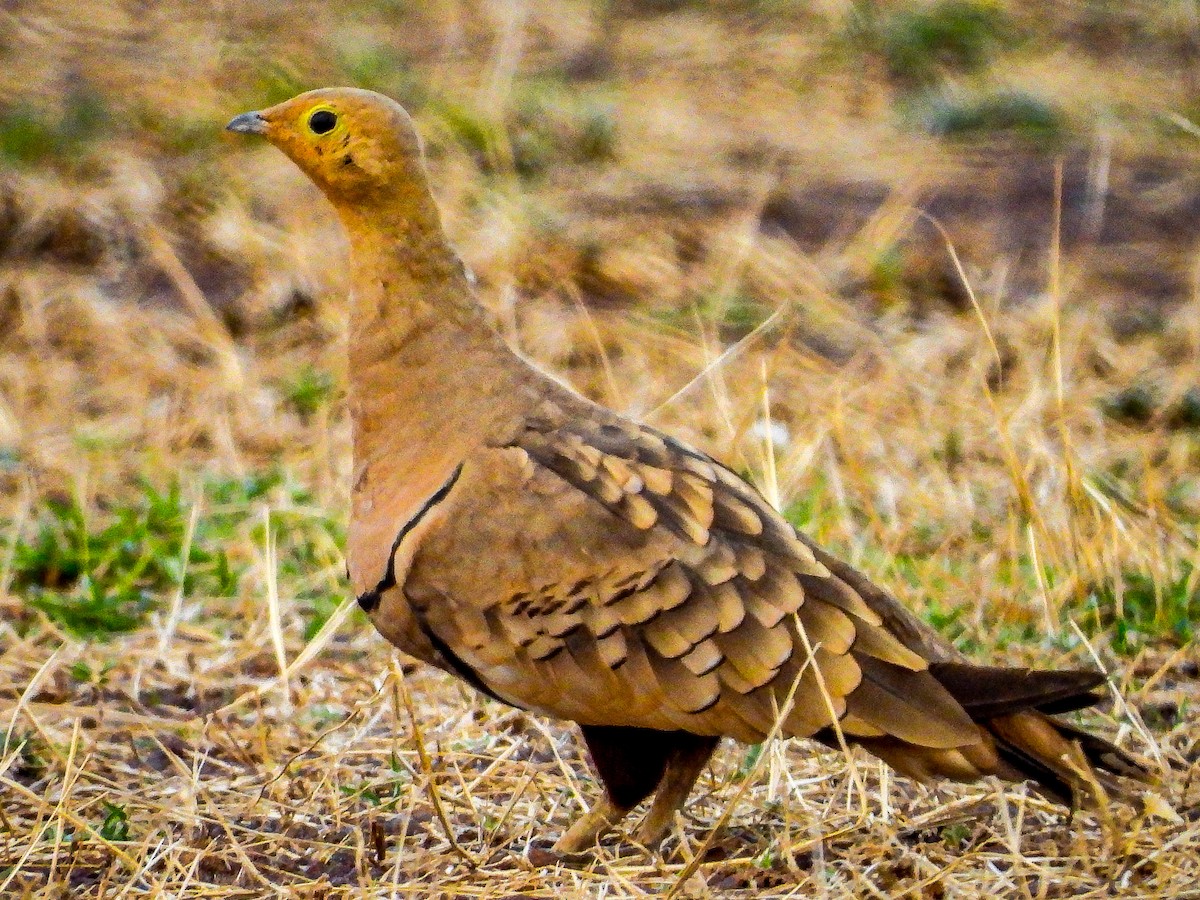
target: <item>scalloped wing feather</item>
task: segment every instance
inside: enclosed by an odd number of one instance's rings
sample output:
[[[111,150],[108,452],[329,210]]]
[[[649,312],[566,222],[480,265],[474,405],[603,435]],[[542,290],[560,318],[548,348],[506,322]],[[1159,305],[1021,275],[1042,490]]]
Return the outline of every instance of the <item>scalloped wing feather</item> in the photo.
[[[565,417],[531,421],[510,445],[483,450],[467,460],[455,492],[456,511],[424,535],[402,593],[425,623],[490,690],[510,703],[585,723],[635,725],[761,740],[782,715],[783,734],[809,736],[842,716],[855,734],[905,736],[939,747],[971,740],[960,706],[930,688],[925,659],[887,631],[880,612],[828,566],[754,490],[730,471],[672,439],[621,419]],[[917,701],[901,702],[909,686]]]

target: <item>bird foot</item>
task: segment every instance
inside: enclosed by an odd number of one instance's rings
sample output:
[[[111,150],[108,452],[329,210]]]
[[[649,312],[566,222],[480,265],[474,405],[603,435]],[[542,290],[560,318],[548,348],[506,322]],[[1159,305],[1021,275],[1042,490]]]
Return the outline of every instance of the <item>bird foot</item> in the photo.
[[[553,847],[554,852],[564,855],[574,855],[588,851],[606,834],[630,812],[616,805],[607,796],[603,796],[590,810],[579,818],[559,839]]]
[[[658,848],[669,832],[671,823],[670,819],[663,821],[658,821],[656,817],[648,815],[638,828],[633,837],[634,842],[652,851]]]

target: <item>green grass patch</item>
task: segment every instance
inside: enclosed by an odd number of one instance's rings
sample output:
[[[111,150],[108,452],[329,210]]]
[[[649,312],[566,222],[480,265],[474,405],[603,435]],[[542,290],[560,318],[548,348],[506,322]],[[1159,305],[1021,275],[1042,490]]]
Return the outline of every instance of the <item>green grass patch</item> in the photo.
[[[316,505],[310,492],[275,470],[237,479],[213,478],[203,484],[203,499],[190,546],[184,546],[192,504],[184,500],[178,482],[163,491],[144,483],[136,500],[98,512],[86,511],[75,501],[54,500],[45,504],[30,535],[18,539],[13,548],[12,588],[29,606],[38,609],[72,634],[82,638],[99,638],[139,628],[147,614],[179,588],[188,596],[235,597],[244,566],[231,560],[225,547],[248,535],[261,545],[263,537],[258,507],[270,500],[281,577],[287,579],[304,612],[308,637],[315,633],[337,607],[342,595],[327,574],[336,570],[345,538],[341,525]],[[80,671],[76,680],[92,680],[92,673]]]
[[[285,478],[284,473],[277,469],[269,469],[237,478],[218,476],[207,479],[204,488],[206,496],[214,503],[224,507],[244,505],[267,498],[273,490],[284,484]]]
[[[712,294],[702,296],[690,305],[651,309],[648,314],[651,319],[670,329],[689,333],[695,331],[697,320],[714,325],[720,330],[722,339],[732,341],[745,336],[768,319],[774,310],[744,294],[736,292],[728,295]]]
[[[109,134],[112,123],[111,113],[103,96],[89,87],[81,86],[67,94],[60,111],[56,112],[26,103],[20,103],[0,110],[0,159],[16,165],[35,165],[51,159],[68,161],[92,142]]]
[[[104,816],[98,830],[99,836],[107,841],[116,842],[124,842],[130,839],[129,817],[124,807],[103,800],[102,805]]]
[[[1162,580],[1142,571],[1124,572],[1120,578],[1093,585],[1088,589],[1087,615],[1083,623],[1091,632],[1108,631],[1112,636],[1112,646],[1119,653],[1133,655],[1146,644],[1163,643],[1182,645],[1195,639],[1196,624],[1200,619],[1200,578],[1195,577],[1192,564],[1185,562],[1170,576]]]
[[[132,115],[141,139],[162,152],[172,156],[185,156],[217,146],[222,132],[211,119],[196,117],[188,118],[174,115],[169,111],[157,106],[145,106],[135,110]]]
[[[617,140],[617,125],[612,109],[604,105],[589,104],[584,106],[577,118],[576,158],[585,162],[594,162],[608,159],[615,155]]]
[[[340,58],[340,64],[347,77],[348,84],[382,93],[398,101],[410,112],[417,111],[429,101],[429,91],[419,76],[419,69],[403,52],[392,46],[376,44],[364,46],[356,46],[343,52]]]
[[[436,118],[452,141],[474,157],[481,170],[488,174],[496,174],[509,168],[522,179],[531,180],[541,177],[554,167],[568,163],[596,163],[615,156],[618,138],[617,121],[610,103],[600,94],[567,90],[564,83],[547,77],[520,81],[515,87],[510,109],[502,120],[481,110],[440,98],[429,101],[425,113]]]
[[[272,499],[270,521],[277,558],[277,572],[281,585],[286,585],[290,601],[298,610],[305,640],[312,640],[345,598],[345,588],[340,584],[344,571],[343,553],[346,537],[343,521],[320,506],[307,488],[277,472],[240,482],[241,489],[257,498],[259,503],[269,495]],[[252,541],[261,546],[265,539],[261,516],[255,516],[250,532]],[[229,507],[235,514],[245,506],[235,500]],[[363,614],[356,610],[355,615],[361,618]]]
[[[881,16],[874,2],[857,2],[848,29],[850,41],[881,57],[891,78],[909,85],[934,83],[947,73],[976,72],[986,67],[997,52],[1012,46],[1018,41],[1017,32],[1007,14],[995,4],[962,0],[945,0],[922,8],[901,10]]]
[[[495,152],[498,136],[495,124],[481,114],[462,104],[440,99],[430,101],[426,112],[437,120],[452,140],[483,163]]]
[[[258,97],[256,108],[262,109],[285,101],[318,85],[308,84],[302,72],[295,67],[272,61],[263,66],[257,73],[254,96]],[[264,58],[270,60],[270,54],[264,54]]]
[[[907,268],[902,249],[894,243],[880,248],[870,262],[866,277],[867,287],[871,294],[884,306],[889,308],[901,305],[908,299],[907,281]]]
[[[52,500],[46,504],[30,539],[18,541],[13,550],[13,587],[27,602],[79,637],[92,637],[134,630],[162,593],[182,586],[185,592],[198,590],[219,595],[231,595],[238,580],[223,549],[207,547],[194,540],[184,560],[184,541],[190,509],[183,501],[177,485],[161,492],[143,483],[141,497],[133,504],[117,507],[90,520],[76,501]]]
[[[965,846],[969,840],[973,832],[971,827],[965,823],[956,823],[944,827],[940,830],[939,835],[946,846],[951,849],[959,849]]]
[[[356,785],[339,785],[339,791],[342,795],[387,811],[395,811],[402,799],[407,796],[411,790],[411,777],[406,777],[383,780],[373,783],[364,780]]]
[[[306,365],[291,377],[281,383],[280,390],[284,399],[306,422],[326,405],[333,394],[335,386],[334,378],[329,372]]]
[[[1053,148],[1059,144],[1068,130],[1066,119],[1058,107],[1049,101],[1017,89],[990,89],[979,92],[967,92],[944,90],[926,92],[909,103],[908,114],[917,120],[925,130],[934,135],[956,138],[983,137],[1003,133],[1019,138],[1034,146]]]
[[[73,501],[47,502],[29,536],[18,539],[13,548],[13,591],[77,638],[102,638],[139,629],[147,615],[180,589],[188,597],[223,598],[237,596],[246,564],[230,558],[227,546],[265,543],[261,508],[268,507],[277,556],[277,574],[290,600],[297,605],[305,638],[311,639],[338,607],[345,595],[341,582],[344,526],[316,503],[310,491],[274,470],[239,478],[213,477],[205,482],[192,540],[185,553],[185,537],[192,509],[176,484],[161,492],[143,483],[140,496],[129,504],[90,514]],[[80,683],[101,683],[108,673],[79,663],[70,673]]]
[[[765,744],[759,743],[748,746],[738,763],[737,768],[732,778],[735,782],[742,781],[752,773],[757,765],[764,749]]]

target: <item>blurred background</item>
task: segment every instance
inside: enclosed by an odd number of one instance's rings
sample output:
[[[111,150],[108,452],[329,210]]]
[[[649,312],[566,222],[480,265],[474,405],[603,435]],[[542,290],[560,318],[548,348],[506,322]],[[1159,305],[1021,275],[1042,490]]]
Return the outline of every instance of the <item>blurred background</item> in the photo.
[[[1200,218],[1200,10],[1194,0],[723,0],[427,0],[157,2],[9,0],[0,4],[0,713],[7,777],[36,795],[61,780],[73,715],[90,717],[95,758],[154,778],[154,765],[216,753],[213,736],[183,727],[256,690],[257,718],[229,718],[230,729],[274,727],[256,768],[310,742],[369,698],[362,672],[386,676],[391,654],[356,615],[338,632],[349,458],[344,406],[347,248],[324,198],[273,148],[222,132],[227,119],[320,86],[354,84],[398,98],[418,120],[447,228],[502,330],[522,350],[596,399],[675,432],[736,465],[801,526],[891,588],[970,653],[998,660],[1115,666],[1132,702],[1113,714],[1150,757],[1195,761],[1198,733],[1185,714],[1195,688],[1200,502],[1200,311],[1196,225]],[[73,831],[129,841],[181,815],[106,784],[82,796]],[[466,705],[456,691],[429,675],[430,728]],[[300,688],[261,693],[304,650],[322,650]],[[321,794],[322,815],[353,818],[365,803],[361,786]],[[153,707],[160,718],[138,732],[127,718]],[[4,880],[55,870],[27,860]],[[340,788],[372,779],[342,772]]]

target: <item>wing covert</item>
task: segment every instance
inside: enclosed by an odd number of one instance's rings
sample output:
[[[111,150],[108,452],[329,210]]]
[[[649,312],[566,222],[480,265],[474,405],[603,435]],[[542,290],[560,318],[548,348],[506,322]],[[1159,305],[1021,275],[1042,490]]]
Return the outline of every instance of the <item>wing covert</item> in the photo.
[[[560,422],[532,420],[510,443],[481,452],[464,465],[457,514],[428,536],[415,557],[404,592],[418,614],[491,691],[511,703],[588,724],[620,724],[762,740],[792,696],[782,732],[805,737],[831,724],[831,713],[864,734],[905,732],[970,743],[974,728],[951,698],[929,704],[928,726],[890,722],[900,711],[913,715],[896,697],[927,662],[881,627],[881,617],[854,589],[833,574],[752,487],[703,454],[647,428],[614,417],[601,421],[575,415]],[[921,677],[921,692],[939,700],[937,683]]]

